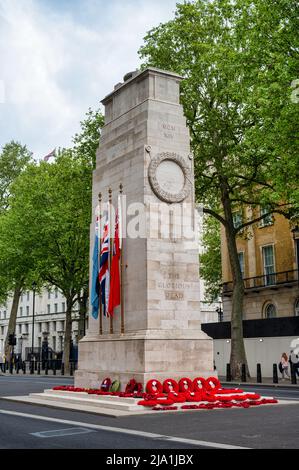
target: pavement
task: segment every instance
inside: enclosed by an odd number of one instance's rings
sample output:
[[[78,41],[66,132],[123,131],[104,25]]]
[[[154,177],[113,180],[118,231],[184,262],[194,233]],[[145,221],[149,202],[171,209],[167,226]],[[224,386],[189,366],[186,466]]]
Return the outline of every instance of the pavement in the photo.
[[[266,394],[288,402],[293,406],[275,405],[245,409],[204,410],[199,412],[192,410],[181,413],[161,413],[113,418],[80,411],[60,409],[3,400],[1,396],[24,395],[34,392],[40,392],[55,385],[73,384],[73,378],[62,377],[12,376],[0,377],[0,449],[113,449],[114,453],[118,449],[151,449],[152,453],[161,449],[238,449],[242,448],[259,449],[299,449],[299,403],[299,390],[294,388],[265,387]],[[246,384],[244,388],[252,391],[252,384]],[[258,392],[263,393],[263,389],[259,388]]]

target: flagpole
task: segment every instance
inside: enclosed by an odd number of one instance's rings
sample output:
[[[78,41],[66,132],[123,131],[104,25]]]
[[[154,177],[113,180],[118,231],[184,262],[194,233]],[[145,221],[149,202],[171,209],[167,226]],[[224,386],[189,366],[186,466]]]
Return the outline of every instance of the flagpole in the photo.
[[[101,231],[102,219],[102,195],[100,192],[98,196],[99,204],[99,250],[100,256],[98,257],[101,257],[102,242],[101,238],[102,229]],[[101,336],[103,333],[103,328],[102,307],[102,301],[101,284],[99,279],[99,295],[100,313],[99,332]]]
[[[120,239],[121,243],[120,256],[120,296],[121,318],[121,331],[122,335],[125,331],[124,320],[124,302],[123,275],[123,216],[122,212],[123,212],[122,202],[123,190],[123,186],[121,182],[119,186],[120,202],[119,218],[120,232]]]
[[[111,276],[112,256],[113,245],[112,232],[112,190],[113,189],[109,188],[109,220],[109,247],[110,245],[109,254],[109,276],[110,282],[111,280],[110,276]],[[110,315],[110,334],[113,334],[113,317],[114,316]],[[109,296],[110,294],[110,289],[111,285],[110,283],[109,291]]]

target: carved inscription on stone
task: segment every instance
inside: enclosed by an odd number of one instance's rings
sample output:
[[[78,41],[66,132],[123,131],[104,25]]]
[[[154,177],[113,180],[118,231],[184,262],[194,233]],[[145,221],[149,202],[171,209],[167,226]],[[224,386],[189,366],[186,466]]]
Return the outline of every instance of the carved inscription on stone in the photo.
[[[174,301],[183,300],[184,298],[184,294],[183,292],[175,291],[165,291],[165,296],[166,300],[176,300]]]

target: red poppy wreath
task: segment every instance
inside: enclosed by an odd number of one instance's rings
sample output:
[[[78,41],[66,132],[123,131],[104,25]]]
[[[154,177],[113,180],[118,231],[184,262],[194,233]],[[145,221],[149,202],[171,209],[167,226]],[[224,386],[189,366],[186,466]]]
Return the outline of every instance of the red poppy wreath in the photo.
[[[179,386],[177,382],[175,380],[171,379],[166,379],[163,383],[163,389],[164,393],[177,392],[175,393],[179,392]]]
[[[154,395],[158,393],[162,393],[163,389],[162,383],[155,379],[153,379],[149,381],[146,386],[146,392],[149,394]]]

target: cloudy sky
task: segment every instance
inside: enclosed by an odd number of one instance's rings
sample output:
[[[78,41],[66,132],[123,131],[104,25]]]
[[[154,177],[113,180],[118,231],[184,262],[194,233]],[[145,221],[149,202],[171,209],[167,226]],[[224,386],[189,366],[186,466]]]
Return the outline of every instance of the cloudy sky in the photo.
[[[96,109],[101,99],[113,89],[114,85],[120,81],[126,72],[136,69],[140,64],[137,52],[147,31],[160,23],[173,18],[177,0],[84,0],[0,0],[0,146],[13,139],[27,145],[38,160],[56,147],[70,145],[72,136],[78,131],[80,121],[89,107]]]

